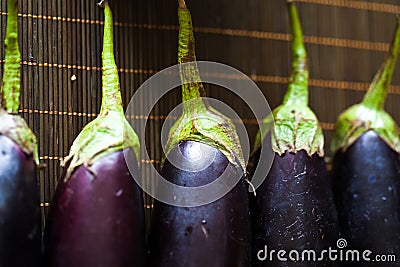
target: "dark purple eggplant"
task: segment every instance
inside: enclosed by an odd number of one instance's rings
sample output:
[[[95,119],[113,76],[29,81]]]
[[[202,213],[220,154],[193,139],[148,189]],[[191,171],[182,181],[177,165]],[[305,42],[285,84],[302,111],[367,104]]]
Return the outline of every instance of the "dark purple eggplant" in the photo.
[[[0,134],[0,238],[1,245],[0,254],[0,266],[27,266],[39,266],[40,252],[40,240],[41,232],[40,219],[39,196],[36,175],[36,166],[34,160],[30,157],[14,142],[9,138]]]
[[[332,141],[332,149],[334,153],[333,166],[333,174],[334,194],[343,236],[347,240],[349,248],[361,250],[371,250],[375,254],[396,254],[397,266],[400,265],[400,159],[400,140],[398,136],[396,123],[383,109],[385,100],[392,78],[400,46],[400,17],[397,22],[397,27],[388,57],[376,75],[362,102],[351,107],[340,115],[336,125]],[[385,266],[392,266],[387,262]]]
[[[0,266],[15,267],[38,267],[40,263],[40,238],[41,234],[40,213],[40,202],[36,171],[38,163],[38,158],[36,138],[23,119],[17,115],[19,106],[20,86],[20,54],[18,42],[18,4],[16,0],[9,0],[6,34],[6,55],[4,67],[4,74],[0,90]]]
[[[335,178],[335,196],[339,213],[339,217],[342,227],[342,236],[348,240],[349,248],[358,249],[362,251],[367,249],[380,254],[395,254],[399,260],[400,242],[400,199],[399,195],[400,185],[400,158],[397,152],[390,148],[375,131],[371,130],[366,132],[355,141],[345,152],[339,151],[335,156],[333,174]]]
[[[323,249],[335,248],[339,233],[337,217],[330,184],[328,178],[324,156],[323,146],[324,138],[316,116],[308,106],[308,76],[306,52],[302,38],[302,32],[296,8],[293,2],[288,1],[289,16],[292,34],[291,48],[293,56],[292,71],[288,88],[283,103],[273,111],[273,117],[267,117],[264,122],[268,129],[264,137],[259,134],[255,147],[255,152],[251,158],[252,174],[257,166],[266,162],[259,162],[261,149],[272,148],[275,154],[272,166],[266,178],[256,191],[256,196],[251,199],[251,205],[253,236],[253,266],[334,266],[335,262],[330,262],[327,256],[321,262],[311,261],[294,262],[289,256],[290,250],[296,250],[301,254],[305,250],[314,250],[318,259]],[[279,260],[276,252],[284,249],[286,261]],[[252,180],[261,180],[253,175]]]
[[[178,60],[180,64],[180,72],[182,83],[183,114],[171,129],[166,146],[166,156],[161,173],[166,180],[184,187],[197,187],[206,185],[214,181],[223,174],[229,179],[241,178],[231,191],[217,200],[207,204],[188,206],[176,206],[164,203],[160,201],[155,201],[149,232],[148,243],[148,266],[176,267],[183,266],[187,267],[206,266],[214,267],[250,266],[251,260],[251,230],[249,214],[249,207],[245,177],[245,165],[239,139],[232,121],[208,105],[201,97],[205,95],[195,60],[194,38],[191,17],[185,3],[181,0],[178,12],[180,28]],[[210,119],[220,122],[211,128],[204,127]],[[210,163],[209,154],[216,155]],[[191,170],[193,166],[197,170]],[[185,196],[176,196],[182,198]]]
[[[72,145],[70,153],[65,162],[67,169],[59,182],[51,204],[46,224],[44,241],[45,245],[45,256],[47,267],[86,267],[90,266],[103,267],[111,267],[144,266],[145,248],[144,209],[142,192],[133,177],[139,175],[135,172],[131,173],[127,165],[127,161],[135,169],[139,152],[139,142],[137,136],[125,118],[122,106],[122,101],[119,85],[118,71],[114,60],[113,47],[113,23],[111,10],[107,1],[102,1],[105,16],[103,54],[103,95],[101,111],[98,117],[84,128]]]
[[[177,207],[160,202],[156,202],[152,216],[150,235],[150,249],[149,266],[250,266],[250,232],[247,193],[247,186],[243,178],[235,188],[222,198],[212,203],[197,207]],[[215,148],[196,141],[183,141],[169,153],[168,158],[174,161],[180,161],[184,164],[195,164],[206,168],[197,172],[190,172],[178,169],[166,159],[161,173],[163,177],[176,184],[189,187],[202,186],[212,182],[220,176],[225,170],[231,176],[237,175],[238,170],[234,167],[220,151]],[[192,157],[194,149],[193,143],[197,143],[203,146],[202,150],[209,150],[217,153],[211,165],[208,165],[208,160],[203,158],[197,159]]]
[[[264,183],[258,188],[256,199],[252,201],[252,205],[254,241],[254,266],[305,266],[330,266],[328,262],[315,263],[306,261],[298,264],[278,261],[275,254],[270,258],[271,249],[277,251],[282,249],[288,252],[293,249],[300,252],[311,249],[317,252],[317,258],[320,252],[330,246],[335,249],[338,236],[338,224],[329,182],[327,178],[325,160],[315,153],[310,157],[304,149],[295,154],[287,152],[281,156],[276,153],[271,169]],[[288,259],[288,253],[284,256]]]
[[[136,158],[132,148],[127,150],[114,152],[95,161],[89,169],[82,165],[76,168],[67,183],[61,182],[54,195],[50,213],[47,222],[46,230],[50,236],[47,246],[50,257],[50,266],[96,266],[100,267],[119,266],[144,266],[143,258],[144,252],[143,202],[140,188],[134,182],[130,172],[125,162],[125,156],[129,155],[129,160],[137,165]]]

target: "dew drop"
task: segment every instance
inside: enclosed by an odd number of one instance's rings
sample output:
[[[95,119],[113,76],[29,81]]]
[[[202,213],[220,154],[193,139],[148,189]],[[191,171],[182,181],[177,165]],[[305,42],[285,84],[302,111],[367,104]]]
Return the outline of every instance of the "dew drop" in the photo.
[[[123,189],[119,189],[115,194],[115,196],[120,197],[123,193]]]

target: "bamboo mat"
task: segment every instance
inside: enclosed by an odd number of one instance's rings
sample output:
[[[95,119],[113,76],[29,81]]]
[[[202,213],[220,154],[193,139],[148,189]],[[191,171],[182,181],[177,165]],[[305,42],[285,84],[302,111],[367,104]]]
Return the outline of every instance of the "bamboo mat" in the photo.
[[[101,58],[103,19],[102,9],[98,8],[95,0],[19,0],[19,13],[22,85],[20,112],[38,137],[42,167],[39,173],[42,205],[44,213],[50,201],[58,180],[63,173],[59,163],[68,153],[71,144],[82,128],[96,116],[100,108],[101,96]],[[327,144],[329,144],[334,123],[339,113],[360,100],[385,56],[395,27],[396,15],[400,14],[400,5],[397,0],[297,0],[308,54],[310,71],[310,104],[321,121]],[[186,0],[194,18],[197,58],[227,64],[240,70],[251,77],[259,86],[273,109],[280,103],[285,92],[290,71],[290,58],[287,10],[284,0],[264,1],[257,0],[235,1]],[[120,71],[121,87],[125,108],[137,88],[154,73],[177,63],[177,0],[115,0],[110,2],[114,12],[116,61]],[[135,120],[142,126],[147,122],[146,148],[150,154],[151,161],[140,160],[142,180],[146,180],[149,164],[161,167],[160,132],[166,116],[180,101],[180,93],[177,89],[167,94],[155,107],[149,120],[142,114],[135,114]],[[214,86],[206,86],[209,96],[222,100],[233,108],[244,121],[252,143],[257,129],[256,122],[249,108],[233,94]],[[400,67],[398,63],[386,104],[386,110],[400,123]],[[6,0],[0,0],[0,40],[4,40],[7,13]],[[4,63],[4,44],[0,41],[0,65]],[[151,199],[145,195],[147,212],[151,212]],[[326,145],[328,161],[331,153]],[[146,105],[146,96],[140,104]],[[149,96],[155,92],[148,91]]]

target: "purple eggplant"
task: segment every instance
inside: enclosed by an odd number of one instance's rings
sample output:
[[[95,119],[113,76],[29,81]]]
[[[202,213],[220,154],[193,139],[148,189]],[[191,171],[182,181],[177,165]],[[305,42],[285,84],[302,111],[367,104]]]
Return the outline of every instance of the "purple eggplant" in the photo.
[[[335,178],[335,196],[339,213],[339,217],[342,227],[342,235],[348,240],[349,248],[363,250],[367,249],[380,254],[396,254],[399,259],[400,243],[400,200],[399,196],[400,184],[400,158],[397,152],[389,147],[375,131],[371,130],[366,132],[361,136],[344,152],[340,151],[335,156],[333,174]],[[356,155],[368,155],[365,157]]]
[[[65,162],[67,169],[59,182],[51,204],[46,224],[44,243],[46,265],[50,267],[85,267],[89,266],[108,267],[144,266],[145,247],[144,208],[142,192],[133,177],[138,175],[134,170],[130,173],[127,163],[137,166],[137,160],[139,153],[139,142],[137,136],[125,118],[123,110],[117,68],[114,60],[113,47],[113,23],[111,10],[107,1],[103,1],[105,20],[104,26],[103,67],[103,95],[101,111],[98,117],[84,128],[72,145],[70,153]]]
[[[18,5],[16,0],[9,0],[6,34],[6,54],[3,79],[0,89],[0,266],[15,267],[38,267],[40,263],[40,250],[41,246],[40,239],[41,233],[39,192],[36,172],[38,161],[36,138],[23,119],[17,115],[19,105],[20,87],[20,55],[18,41],[18,22],[17,17]]]
[[[302,38],[302,32],[296,8],[292,1],[288,1],[288,8],[292,35],[291,48],[293,56],[292,71],[288,88],[283,103],[273,111],[273,117],[267,117],[264,122],[267,131],[265,136],[258,134],[254,153],[251,159],[252,171],[260,164],[267,164],[259,161],[261,149],[272,148],[275,154],[272,166],[266,178],[256,191],[256,196],[251,198],[251,205],[253,236],[253,266],[335,266],[326,256],[322,261],[317,261],[311,256],[314,261],[295,262],[289,256],[290,250],[297,250],[300,254],[305,250],[312,250],[316,252],[315,258],[319,258],[321,252],[330,247],[335,248],[339,233],[337,214],[335,209],[331,187],[328,178],[324,156],[323,146],[324,138],[316,116],[308,106],[308,75],[306,53]],[[285,254],[280,256],[288,261],[279,260],[276,252],[284,249]],[[259,177],[252,176],[252,181],[259,180]]]
[[[156,202],[152,216],[150,238],[149,242],[151,245],[150,249],[149,266],[250,266],[250,230],[247,195],[247,186],[243,178],[235,188],[222,198],[212,203],[197,207],[177,207],[160,202]],[[167,160],[164,165],[161,173],[164,178],[176,184],[189,187],[202,186],[212,182],[220,176],[225,171],[232,176],[236,175],[237,170],[220,151],[213,147],[196,141],[181,141],[169,154],[168,158],[174,161],[180,161],[184,164],[195,164],[206,168],[197,172],[190,172],[178,169]],[[202,151],[209,150],[217,155],[210,166],[208,160],[203,158],[197,159],[192,156],[197,146],[203,146]]]
[[[0,251],[0,266],[39,266],[40,254],[40,242],[41,230],[40,219],[39,196],[36,175],[36,166],[34,160],[29,156],[13,141],[4,135],[0,135],[0,221],[0,239],[2,245]]]
[[[399,17],[389,55],[375,77],[362,102],[349,108],[339,116],[332,141],[332,149],[334,153],[333,164],[333,174],[334,194],[343,236],[348,241],[348,248],[361,250],[370,250],[373,254],[369,257],[373,259],[375,254],[391,254],[396,255],[397,263],[396,267],[400,265],[400,158],[400,141],[397,130],[398,127],[391,117],[383,109],[385,100],[392,78],[397,59],[400,46],[400,19]],[[388,262],[386,266],[391,266]]]
[[[143,200],[140,188],[134,183],[133,178],[125,162],[125,157],[137,165],[134,151],[130,148],[124,151],[118,151],[102,157],[94,162],[89,169],[82,165],[77,167],[67,182],[61,182],[55,193],[46,227],[50,239],[46,240],[50,257],[50,266],[144,266],[143,258],[144,252]]]
[[[198,187],[207,185],[224,175],[227,179],[240,178],[239,182],[226,195],[208,204],[188,206],[176,206],[164,203],[160,201],[155,201],[149,232],[148,243],[148,266],[177,267],[216,266],[220,267],[241,266],[250,266],[251,260],[251,230],[249,214],[249,207],[245,177],[245,167],[243,155],[238,136],[232,121],[214,109],[200,97],[204,95],[204,89],[195,60],[194,37],[190,13],[183,0],[180,0],[178,13],[180,26],[178,60],[180,64],[180,71],[182,86],[183,114],[171,129],[165,150],[166,156],[161,173],[166,180],[183,187]],[[210,127],[208,122],[213,120],[220,122]],[[210,163],[210,154],[215,155]],[[179,195],[179,199],[186,196]]]

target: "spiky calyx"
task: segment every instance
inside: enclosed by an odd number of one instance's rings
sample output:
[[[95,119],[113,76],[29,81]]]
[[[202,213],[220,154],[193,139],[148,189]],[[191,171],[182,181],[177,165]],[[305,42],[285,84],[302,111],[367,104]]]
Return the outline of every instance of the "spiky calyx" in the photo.
[[[296,6],[292,1],[288,1],[288,5],[290,24],[292,34],[291,47],[293,60],[292,65],[292,71],[289,82],[287,92],[284,97],[283,103],[274,110],[271,116],[265,118],[261,126],[265,129],[263,137],[258,133],[254,147],[254,152],[259,147],[269,131],[272,131],[272,147],[274,151],[280,155],[284,154],[286,151],[296,153],[301,150],[305,150],[309,156],[317,153],[321,158],[324,154],[323,145],[324,147],[324,136],[318,120],[315,114],[308,106],[308,86],[309,72],[307,66],[307,59],[306,52],[303,41],[301,25],[298,16]]]
[[[6,136],[16,143],[28,157],[32,157],[36,164],[36,165],[40,165],[39,164],[38,148],[36,138],[24,119],[18,115],[10,114],[5,111],[5,110],[0,108],[0,135]]]

